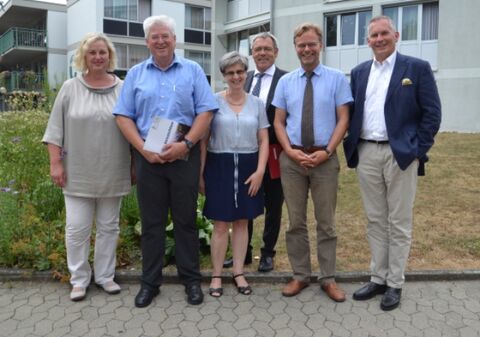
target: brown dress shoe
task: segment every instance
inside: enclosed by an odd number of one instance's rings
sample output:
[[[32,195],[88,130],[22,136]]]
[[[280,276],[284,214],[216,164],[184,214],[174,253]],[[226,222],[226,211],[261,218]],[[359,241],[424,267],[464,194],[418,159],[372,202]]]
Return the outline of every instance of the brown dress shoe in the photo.
[[[309,286],[309,283],[293,279],[283,288],[282,293],[283,296],[290,297],[294,296],[298,294],[305,288]]]
[[[344,302],[346,298],[345,296],[345,292],[335,283],[337,282],[329,282],[331,283],[326,283],[321,285],[321,289],[333,300],[337,302]]]

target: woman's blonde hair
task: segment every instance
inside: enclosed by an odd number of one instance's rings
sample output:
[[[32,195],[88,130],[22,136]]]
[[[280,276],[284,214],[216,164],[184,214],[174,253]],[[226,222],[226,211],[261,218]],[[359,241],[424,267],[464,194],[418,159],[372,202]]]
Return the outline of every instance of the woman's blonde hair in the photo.
[[[73,67],[83,73],[86,73],[88,69],[85,60],[85,56],[90,45],[95,42],[101,40],[105,43],[109,52],[109,65],[107,71],[112,73],[116,67],[116,53],[114,45],[106,35],[102,33],[88,33],[80,42],[78,48],[76,49],[72,64]]]

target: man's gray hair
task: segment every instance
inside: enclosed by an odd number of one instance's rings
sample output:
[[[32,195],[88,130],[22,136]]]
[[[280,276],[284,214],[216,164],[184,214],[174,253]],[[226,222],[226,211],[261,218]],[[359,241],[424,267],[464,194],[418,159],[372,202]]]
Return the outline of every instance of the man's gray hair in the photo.
[[[277,39],[274,35],[269,32],[263,32],[254,36],[251,45],[253,50],[253,46],[258,38],[267,39],[265,38],[270,38],[273,42],[274,48],[277,49],[278,49],[278,43]]]
[[[245,71],[249,70],[248,69],[248,58],[245,56],[241,54],[236,51],[232,51],[224,55],[223,56],[219,62],[219,68],[222,74],[224,74],[227,68],[234,65],[239,64],[243,66]]]
[[[393,21],[391,17],[384,15],[380,15],[373,17],[369,22],[369,31],[370,29],[370,24],[382,20],[386,20],[389,24],[390,28],[395,32],[397,32],[396,26],[394,21]]]
[[[163,25],[167,27],[169,29],[173,36],[175,36],[175,31],[176,23],[174,19],[168,16],[164,15],[159,15],[157,16],[151,16],[145,19],[143,23],[143,29],[145,34],[145,38],[148,38],[149,33],[152,26],[157,25]]]

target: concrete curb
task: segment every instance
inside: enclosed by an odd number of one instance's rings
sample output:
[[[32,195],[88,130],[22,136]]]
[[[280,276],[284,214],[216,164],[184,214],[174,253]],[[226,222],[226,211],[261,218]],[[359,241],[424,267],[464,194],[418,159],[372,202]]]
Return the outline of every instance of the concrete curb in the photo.
[[[445,281],[468,280],[480,280],[480,270],[420,270],[407,272],[405,276],[407,281]],[[54,279],[52,271],[40,271],[17,269],[0,269],[0,282],[17,281],[54,281]],[[270,272],[268,273],[250,272],[245,274],[251,282],[277,284],[283,284],[290,280],[293,275],[289,272]],[[339,282],[351,283],[355,282],[365,282],[369,280],[370,274],[366,271],[355,271],[351,272],[338,272],[335,279]],[[117,270],[116,276],[116,280],[121,283],[136,283],[140,281],[140,271],[133,271]],[[174,272],[164,272],[164,283],[179,283],[178,275]],[[202,272],[202,282],[209,282],[211,273]],[[225,282],[231,282],[231,275],[224,272]],[[315,282],[317,277],[312,277],[310,281]]]

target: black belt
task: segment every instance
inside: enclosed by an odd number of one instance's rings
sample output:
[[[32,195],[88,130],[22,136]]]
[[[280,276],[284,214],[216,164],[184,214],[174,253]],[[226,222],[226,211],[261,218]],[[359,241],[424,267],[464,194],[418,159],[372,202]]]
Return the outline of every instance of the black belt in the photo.
[[[387,140],[376,140],[364,139],[360,138],[360,141],[363,142],[376,143],[374,144],[380,145],[389,144],[389,141]]]

